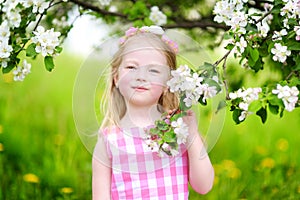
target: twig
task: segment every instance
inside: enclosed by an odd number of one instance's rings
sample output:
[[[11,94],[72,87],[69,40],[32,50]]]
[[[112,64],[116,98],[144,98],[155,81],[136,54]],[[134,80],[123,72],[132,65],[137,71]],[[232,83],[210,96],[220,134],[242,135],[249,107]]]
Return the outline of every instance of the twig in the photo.
[[[255,20],[256,24],[260,22],[265,18],[272,13],[271,11],[273,10],[271,10],[266,13],[260,18],[256,21]]]
[[[295,74],[296,71],[291,71],[285,79],[285,80],[289,80],[293,74]]]
[[[83,7],[84,9],[88,9],[96,12],[100,14],[107,15],[115,16],[120,17],[126,19],[127,19],[127,16],[121,13],[113,12],[108,11],[100,8],[89,3],[88,2],[88,1],[72,0],[69,1],[72,2],[78,5]]]
[[[228,57],[232,50],[229,50],[221,59],[216,61],[213,65],[216,67],[217,66],[224,60],[226,61],[227,57]]]
[[[224,78],[223,82],[225,87],[226,93],[226,100],[230,100],[229,96],[228,87],[228,86],[226,78],[226,65],[227,59],[229,54],[231,50],[228,52],[228,54],[224,59],[223,66],[222,64],[223,68],[223,80]]]

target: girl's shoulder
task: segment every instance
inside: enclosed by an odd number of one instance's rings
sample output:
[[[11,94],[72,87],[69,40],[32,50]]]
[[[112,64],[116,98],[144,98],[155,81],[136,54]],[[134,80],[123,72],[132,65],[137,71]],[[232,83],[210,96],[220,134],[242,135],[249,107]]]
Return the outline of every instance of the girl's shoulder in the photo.
[[[113,134],[117,134],[120,133],[121,129],[117,126],[107,126],[109,127],[100,128],[99,131],[99,135],[102,135],[106,137],[109,135]]]

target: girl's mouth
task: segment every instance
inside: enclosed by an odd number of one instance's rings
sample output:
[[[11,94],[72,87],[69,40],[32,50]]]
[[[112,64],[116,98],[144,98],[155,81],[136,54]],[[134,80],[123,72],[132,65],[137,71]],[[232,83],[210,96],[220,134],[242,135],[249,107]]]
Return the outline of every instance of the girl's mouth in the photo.
[[[134,87],[133,86],[134,90],[141,92],[146,91],[149,89],[141,86],[137,86],[139,87]]]

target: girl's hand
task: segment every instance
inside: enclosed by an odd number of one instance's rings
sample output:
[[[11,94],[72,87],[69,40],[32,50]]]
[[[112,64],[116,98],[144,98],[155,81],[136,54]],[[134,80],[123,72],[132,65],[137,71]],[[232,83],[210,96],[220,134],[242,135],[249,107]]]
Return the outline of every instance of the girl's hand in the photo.
[[[198,134],[198,121],[196,116],[194,112],[195,111],[189,110],[187,111],[186,112],[186,116],[183,117],[184,122],[186,123],[189,128],[189,132],[190,136],[194,136],[192,135]]]

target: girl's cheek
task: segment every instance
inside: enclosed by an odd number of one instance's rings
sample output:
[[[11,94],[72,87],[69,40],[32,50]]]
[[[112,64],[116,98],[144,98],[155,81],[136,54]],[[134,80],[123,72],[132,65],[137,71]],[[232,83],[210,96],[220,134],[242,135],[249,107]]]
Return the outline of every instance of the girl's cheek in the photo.
[[[165,90],[166,86],[162,84],[152,84],[151,88],[153,89],[151,90],[153,95],[153,96],[157,97],[156,96],[160,97],[164,90]]]

